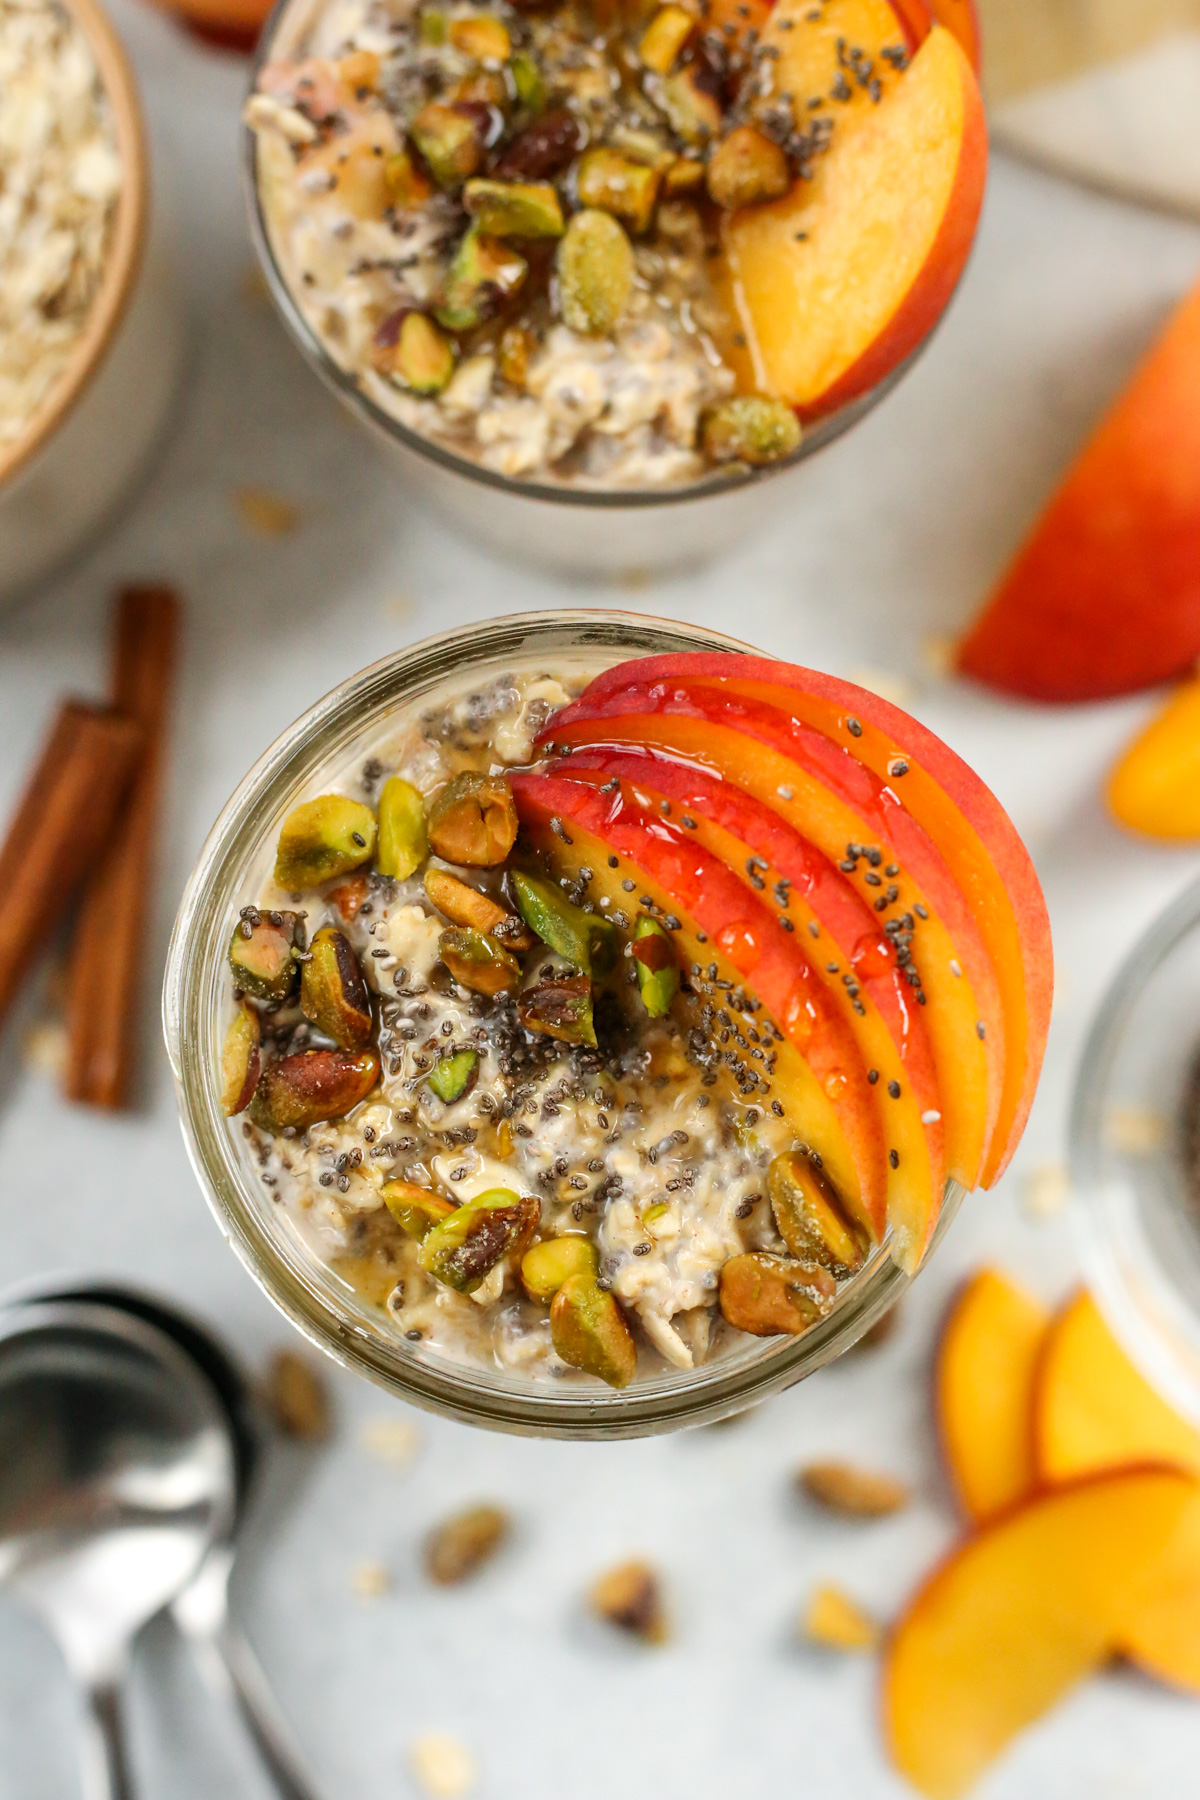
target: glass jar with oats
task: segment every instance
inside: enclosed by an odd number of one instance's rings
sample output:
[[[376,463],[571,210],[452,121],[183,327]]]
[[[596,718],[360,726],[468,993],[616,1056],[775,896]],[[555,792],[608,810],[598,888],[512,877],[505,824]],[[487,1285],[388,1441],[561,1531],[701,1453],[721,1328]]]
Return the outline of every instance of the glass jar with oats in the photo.
[[[941,316],[967,259],[981,206],[987,157],[982,108],[969,55],[919,0],[525,0],[337,0],[290,0],[264,42],[245,113],[253,219],[271,286],[300,345],[344,397],[408,456],[408,465],[471,525],[526,556],[597,569],[701,554],[770,511],[763,478],[792,467],[851,423],[899,376]]]
[[[713,634],[623,613],[544,612],[477,626],[410,648],[345,683],[297,722],[248,775],[216,824],[185,894],[170,953],[164,1015],[189,1153],[220,1225],[266,1293],[321,1348],[419,1405],[498,1429],[565,1436],[634,1436],[723,1416],[796,1381],[851,1345],[897,1298],[956,1210],[963,1188],[939,1159],[927,1169],[925,1222],[910,1243],[901,1210],[889,1226],[879,1196],[916,1179],[916,1164],[891,1172],[862,1120],[870,1109],[919,1112],[894,1081],[871,1087],[840,1024],[847,1074],[823,1066],[821,1099],[792,1051],[801,1022],[787,996],[812,978],[803,869],[782,876],[765,855],[723,861],[745,806],[730,778],[726,834],[681,797],[693,766],[655,761],[629,734],[609,776],[602,732],[558,764],[554,729],[628,659],[691,651],[741,666],[741,647]],[[878,922],[871,886],[845,904],[882,955],[909,961],[904,920]],[[822,977],[855,1032],[872,1003]],[[941,1129],[926,1100],[916,1138]],[[773,933],[761,965],[752,951],[759,930]]]

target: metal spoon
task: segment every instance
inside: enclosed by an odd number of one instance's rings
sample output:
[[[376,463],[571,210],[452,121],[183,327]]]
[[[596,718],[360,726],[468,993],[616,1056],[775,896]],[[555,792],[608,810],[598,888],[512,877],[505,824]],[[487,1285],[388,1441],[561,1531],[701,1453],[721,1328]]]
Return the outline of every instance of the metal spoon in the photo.
[[[170,1603],[171,1616],[189,1645],[206,1684],[219,1702],[236,1709],[284,1800],[316,1800],[299,1751],[251,1645],[233,1620],[229,1605],[229,1585],[235,1554],[235,1535],[243,1523],[262,1453],[262,1423],[247,1378],[231,1353],[217,1337],[189,1315],[159,1299],[120,1285],[81,1285],[56,1293],[56,1298],[87,1301],[121,1309],[171,1337],[209,1380],[225,1411],[235,1472],[234,1508],[226,1530],[216,1538],[195,1577]]]
[[[156,1327],[113,1308],[73,1300],[26,1305],[0,1316],[0,1576],[42,1621],[57,1643],[86,1700],[81,1769],[86,1800],[133,1800],[120,1697],[132,1642],[144,1624],[193,1579],[215,1541],[228,1534],[236,1493],[228,1423],[211,1386],[177,1345]]]

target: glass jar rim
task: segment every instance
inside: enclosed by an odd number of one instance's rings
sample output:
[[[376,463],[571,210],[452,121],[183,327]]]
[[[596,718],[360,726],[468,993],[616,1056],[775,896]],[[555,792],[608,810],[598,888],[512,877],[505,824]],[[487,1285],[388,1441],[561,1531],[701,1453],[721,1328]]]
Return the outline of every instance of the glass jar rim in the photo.
[[[251,126],[242,120],[242,178],[251,236],[270,295],[289,333],[307,362],[352,412],[359,414],[374,431],[440,468],[498,492],[553,505],[616,510],[677,506],[742,491],[794,468],[845,434],[889,395],[920,358],[939,325],[953,295],[948,295],[938,319],[910,353],[866,392],[805,429],[799,446],[786,458],[753,469],[737,464],[690,483],[649,489],[573,487],[567,484],[510,477],[459,454],[402,423],[371,397],[353,375],[337,363],[303,311],[277,257],[265,215],[257,172],[257,137]],[[294,9],[313,0],[277,0],[262,30],[251,63],[247,95],[255,93],[262,69],[272,60],[276,40]]]
[[[799,1338],[754,1340],[689,1372],[673,1371],[602,1392],[546,1382],[522,1386],[469,1364],[425,1357],[379,1332],[366,1307],[334,1299],[311,1253],[268,1229],[264,1187],[236,1157],[236,1140],[220,1107],[213,1077],[221,1049],[217,1025],[230,923],[245,892],[246,869],[305,783],[394,710],[415,706],[424,693],[513,659],[588,649],[643,656],[683,650],[747,651],[747,646],[720,634],[635,613],[594,609],[564,609],[518,614],[456,629],[399,651],[341,683],[300,717],[262,756],[226,803],[202,850],[181,901],[169,951],[163,1003],[165,1037],[177,1088],[183,1132],[192,1167],[224,1234],[262,1290],[315,1345],[415,1404],[455,1418],[513,1432],[564,1437],[632,1437],[702,1423],[740,1411],[799,1380],[847,1349],[900,1298],[911,1282],[882,1246],[840,1293],[832,1314]],[[930,1252],[956,1212],[964,1190],[950,1181]]]

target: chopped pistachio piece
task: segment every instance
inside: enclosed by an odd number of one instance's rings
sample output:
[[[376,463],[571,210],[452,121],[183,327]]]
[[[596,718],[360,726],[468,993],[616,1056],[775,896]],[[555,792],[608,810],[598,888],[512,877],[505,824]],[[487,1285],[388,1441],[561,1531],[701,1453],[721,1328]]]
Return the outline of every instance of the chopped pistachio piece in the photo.
[[[481,119],[471,107],[430,102],[415,116],[409,129],[411,137],[438,184],[444,188],[456,188],[477,171],[484,161],[485,145]]]
[[[410,312],[403,319],[395,345],[386,354],[385,371],[403,386],[418,394],[436,394],[446,387],[454,372],[455,354],[453,345],[431,320],[417,312]]]
[[[393,776],[385,783],[379,799],[376,865],[381,874],[400,880],[408,879],[428,856],[428,843],[423,796],[415,786],[398,776]]]
[[[632,951],[642,1003],[651,1018],[664,1017],[680,989],[680,973],[670,935],[658,921],[643,914],[636,924]]]
[[[521,1261],[521,1279],[530,1298],[548,1305],[566,1281],[577,1274],[594,1278],[598,1272],[598,1260],[595,1248],[588,1238],[577,1235],[566,1235],[537,1242],[527,1251]]]
[[[431,903],[455,925],[495,937],[509,950],[527,950],[534,942],[533,935],[519,918],[481,892],[444,870],[431,866],[426,872],[424,881],[425,891]]]
[[[268,1063],[263,1071],[251,1107],[251,1118],[265,1130],[275,1134],[289,1128],[301,1132],[313,1124],[344,1116],[365,1100],[380,1078],[380,1059],[373,1047],[354,1053],[325,1050],[302,1052]]]
[[[644,33],[639,46],[639,55],[644,66],[656,73],[664,75],[670,71],[696,25],[695,17],[681,6],[668,4],[659,8]]]
[[[517,836],[518,820],[511,787],[503,775],[485,775],[467,771],[455,777],[434,800],[428,812],[428,838],[432,850],[445,861],[462,866],[489,867],[505,862]]]
[[[692,192],[705,184],[705,165],[698,160],[686,157],[678,157],[666,171],[664,177],[664,188],[667,193],[672,195]]]
[[[579,198],[584,206],[598,208],[626,220],[634,233],[644,232],[651,223],[662,176],[658,169],[630,159],[606,146],[587,151],[581,160],[577,177]]]
[[[731,210],[779,198],[789,191],[792,181],[786,155],[778,144],[749,125],[736,128],[714,148],[708,162],[706,178],[709,194],[718,206]]]
[[[422,1240],[432,1228],[440,1223],[456,1210],[455,1206],[432,1190],[397,1178],[382,1185],[380,1194],[388,1211],[408,1236]]]
[[[551,183],[526,183],[481,179],[472,179],[466,183],[463,192],[463,203],[468,213],[475,219],[480,231],[496,237],[549,238],[561,236],[564,229],[563,217],[557,192]]]
[[[623,317],[633,290],[635,267],[633,248],[619,223],[608,213],[592,207],[573,215],[559,244],[556,262],[561,315],[570,328],[586,334],[600,335],[612,332]]]
[[[546,87],[540,68],[533,57],[522,51],[512,57],[509,66],[518,101],[527,112],[536,115],[543,111],[546,101]]]
[[[504,1257],[520,1259],[540,1224],[541,1209],[538,1199],[495,1188],[462,1205],[423,1238],[418,1256],[422,1269],[460,1293],[472,1293]]]
[[[719,132],[723,115],[720,99],[705,82],[700,65],[691,64],[664,79],[661,88],[661,102],[673,129],[686,143],[698,146],[705,144]]]
[[[472,329],[494,315],[504,301],[522,286],[528,269],[527,262],[500,239],[483,235],[474,224],[465,234],[446,275],[440,300],[435,310],[437,320],[449,330],[460,331]]]
[[[492,15],[482,14],[451,19],[448,29],[449,41],[454,48],[475,61],[499,64],[503,63],[511,56],[512,45],[509,33],[502,21]]]
[[[722,1268],[719,1291],[722,1314],[730,1325],[755,1336],[800,1335],[831,1312],[836,1296],[836,1282],[823,1267],[760,1252],[749,1252],[731,1258]]]
[[[580,1043],[595,1047],[597,1043],[594,1026],[590,977],[581,973],[548,978],[523,991],[518,1002],[518,1015],[524,1030],[570,1043]]]
[[[613,922],[598,913],[590,913],[568,901],[558,886],[538,876],[518,871],[511,877],[522,919],[548,946],[576,968],[591,976],[602,977],[614,968],[617,956],[617,936]]]
[[[702,429],[703,448],[710,461],[718,464],[739,461],[754,465],[767,464],[791,455],[799,446],[802,435],[800,423],[791,409],[781,402],[757,396],[743,395],[719,403],[705,417]]]
[[[498,373],[503,380],[518,388],[524,388],[528,378],[530,365],[538,349],[538,341],[532,332],[520,325],[510,325],[502,332],[498,348]]]
[[[279,836],[275,865],[275,881],[285,890],[296,894],[357,868],[370,859],[375,846],[377,828],[375,815],[366,805],[341,795],[329,794],[303,804],[287,816]]]
[[[233,930],[228,955],[236,987],[255,998],[270,1002],[286,999],[294,987],[300,965],[299,956],[304,947],[304,925],[297,914],[290,912],[261,913],[247,909]]]
[[[426,1569],[431,1580],[441,1585],[456,1584],[470,1577],[498,1552],[510,1532],[510,1522],[507,1514],[496,1506],[482,1505],[470,1509],[447,1520],[432,1533],[426,1545]]]
[[[439,955],[455,980],[472,991],[491,997],[516,992],[521,983],[521,968],[515,958],[492,937],[474,930],[454,927],[443,932],[439,940]]]
[[[863,1266],[869,1246],[864,1232],[847,1219],[830,1184],[803,1152],[792,1150],[774,1158],[767,1172],[767,1185],[777,1229],[794,1258],[814,1258],[824,1266],[840,1273],[853,1273]]]
[[[261,1070],[261,1031],[257,1012],[247,1005],[241,1004],[226,1033],[221,1056],[221,1107],[226,1116],[234,1116],[245,1110],[253,1098]]]
[[[419,36],[422,44],[433,47],[443,45],[447,39],[447,20],[445,11],[439,8],[426,7],[421,10],[419,17]]]
[[[411,209],[424,204],[432,194],[432,185],[422,170],[418,168],[408,149],[401,149],[388,157],[385,163],[385,179],[391,204],[399,210]]]
[[[473,1088],[478,1076],[478,1052],[468,1048],[442,1057],[428,1079],[427,1084],[435,1095],[446,1104],[451,1104],[468,1095]]]
[[[660,1585],[655,1572],[646,1564],[636,1561],[623,1564],[606,1572],[593,1583],[589,1598],[593,1611],[609,1624],[650,1644],[663,1643],[667,1634]]]
[[[556,1293],[550,1312],[552,1345],[561,1360],[617,1388],[626,1387],[636,1373],[637,1351],[623,1312],[613,1295],[600,1287],[592,1273],[579,1273],[568,1278]]]
[[[300,997],[301,1010],[307,1018],[343,1050],[359,1050],[370,1040],[372,1017],[368,991],[357,956],[345,934],[333,927],[323,927],[314,936],[309,957],[303,967]]]

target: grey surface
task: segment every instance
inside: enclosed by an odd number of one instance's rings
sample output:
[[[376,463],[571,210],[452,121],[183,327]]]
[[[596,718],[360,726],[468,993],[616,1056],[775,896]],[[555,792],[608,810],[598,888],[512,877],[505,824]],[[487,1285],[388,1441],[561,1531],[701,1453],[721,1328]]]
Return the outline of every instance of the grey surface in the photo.
[[[821,1657],[791,1643],[793,1617],[814,1580],[835,1579],[888,1616],[955,1529],[930,1437],[929,1355],[938,1318],[958,1277],[987,1258],[1000,1260],[1049,1298],[1064,1292],[1076,1269],[1063,1214],[1036,1224],[1025,1201],[1029,1172],[1063,1159],[1066,1100],[1082,1033],[1107,978],[1146,922],[1198,867],[1196,854],[1133,844],[1105,820],[1099,778],[1151,702],[1039,713],[932,679],[921,650],[928,636],[956,630],[1018,539],[1050,481],[1200,266],[1200,232],[999,164],[966,288],[929,355],[878,413],[812,465],[802,497],[762,541],[688,582],[574,591],[579,604],[624,604],[739,632],[780,653],[848,674],[869,666],[910,682],[912,708],[970,759],[1010,808],[1039,862],[1057,933],[1061,980],[1046,1076],[1018,1163],[997,1192],[969,1201],[887,1349],[843,1363],[730,1429],[618,1447],[522,1443],[420,1419],[421,1450],[406,1470],[386,1469],[362,1448],[361,1426],[406,1409],[334,1371],[340,1430],[330,1453],[277,1469],[240,1585],[240,1611],[333,1800],[413,1794],[406,1747],[422,1731],[450,1731],[478,1756],[483,1800],[799,1793],[820,1800],[879,1800],[906,1792],[880,1756],[872,1662]],[[150,483],[88,560],[0,619],[0,813],[6,811],[58,693],[103,686],[108,594],[120,578],[177,580],[190,602],[185,663],[145,1003],[148,1050],[143,1109],[117,1120],[65,1108],[47,1078],[22,1064],[17,1020],[3,1058],[0,1111],[5,1279],[65,1266],[134,1275],[201,1309],[255,1362],[289,1334],[223,1244],[186,1165],[155,1021],[156,983],[176,898],[208,826],[240,775],[276,732],[338,679],[387,650],[458,622],[571,598],[572,591],[489,561],[410,506],[381,456],[308,373],[253,288],[235,172],[241,64],[196,48],[131,0],[118,11],[142,70],[160,170],[171,186],[196,333],[191,381]],[[979,1791],[986,1800],[1111,1800],[1196,1793],[1197,1708],[1129,1674],[1093,1683],[1029,1736]],[[140,1667],[134,1722],[148,1800],[262,1794],[161,1631]],[[0,1795],[54,1800],[73,1793],[69,1699],[50,1647],[7,1604],[0,1612]],[[607,1562],[637,1551],[662,1565],[676,1628],[668,1648],[646,1653],[604,1640],[581,1617],[580,1588]],[[788,1498],[795,1463],[831,1453],[894,1470],[916,1483],[918,1503],[894,1520],[862,1528],[820,1520]],[[515,1546],[470,1589],[435,1593],[419,1577],[419,1543],[431,1521],[476,1496],[509,1504],[520,1523]],[[247,532],[231,500],[240,485],[286,495],[301,511],[295,534],[272,541]],[[353,1569],[367,1559],[394,1571],[394,1591],[370,1602],[352,1592]]]

